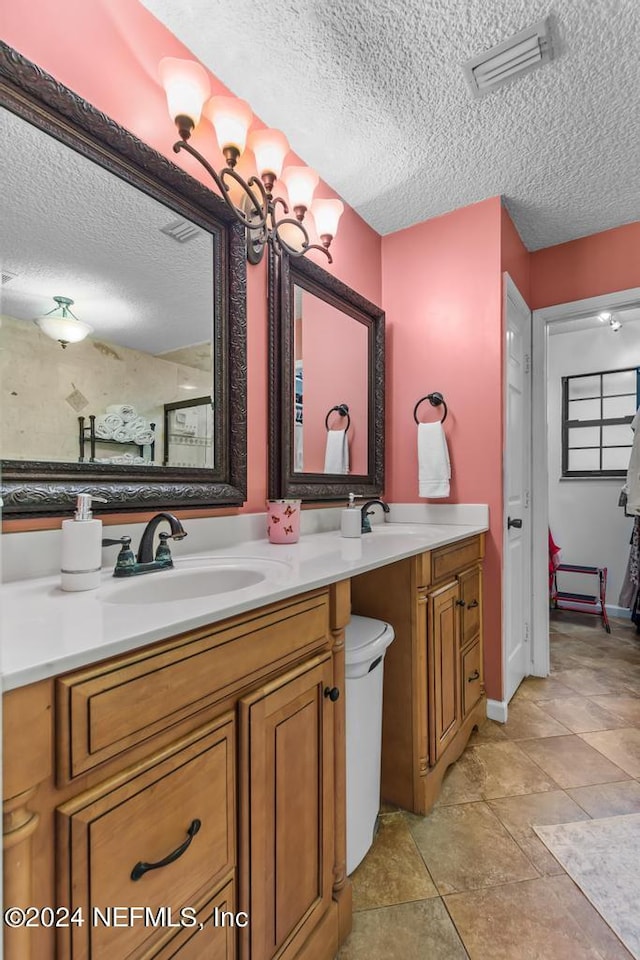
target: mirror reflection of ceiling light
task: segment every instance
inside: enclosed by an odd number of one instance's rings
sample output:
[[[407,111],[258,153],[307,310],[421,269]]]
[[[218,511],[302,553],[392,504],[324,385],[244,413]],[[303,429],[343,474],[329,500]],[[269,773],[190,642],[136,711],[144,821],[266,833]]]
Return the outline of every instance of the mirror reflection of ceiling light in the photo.
[[[197,389],[197,386],[192,384],[186,383],[183,383],[179,384],[179,389],[188,390],[188,391],[192,391]]]
[[[166,93],[169,112],[177,127],[181,139],[172,146],[175,152],[186,151],[205,168],[236,218],[246,228],[248,261],[253,264],[259,263],[268,244],[278,255],[283,252],[298,258],[313,249],[321,251],[332,262],[329,250],[344,206],[338,201],[312,201],[319,175],[306,166],[291,166],[281,171],[290,147],[281,131],[266,129],[248,131],[253,121],[251,109],[245,101],[229,96],[210,96],[209,75],[199,62],[164,57],[159,66],[159,74]],[[214,129],[219,147],[227,165],[219,172],[188,142],[203,113]],[[254,154],[256,173],[245,180],[237,171],[236,166],[246,147]],[[309,209],[313,214],[321,243],[312,245],[304,220]],[[289,203],[271,193],[280,176],[287,187]],[[236,206],[229,193],[233,187],[241,189],[243,199]],[[286,239],[295,230],[296,240]],[[283,215],[276,215],[279,204]],[[288,216],[290,206],[295,216]]]
[[[78,319],[73,313],[70,308],[74,301],[69,298],[61,296],[54,296],[53,299],[57,305],[53,310],[42,316],[34,319],[34,321],[45,335],[59,342],[64,350],[69,343],[79,342],[87,337],[94,330],[90,325]]]

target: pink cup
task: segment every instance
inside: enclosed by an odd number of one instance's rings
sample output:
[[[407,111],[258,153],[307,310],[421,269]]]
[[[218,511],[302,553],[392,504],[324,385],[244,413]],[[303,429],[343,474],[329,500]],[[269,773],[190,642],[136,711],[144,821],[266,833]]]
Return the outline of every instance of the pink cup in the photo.
[[[300,520],[301,500],[267,500],[267,529],[269,541],[275,544],[294,543],[299,540],[300,528]]]

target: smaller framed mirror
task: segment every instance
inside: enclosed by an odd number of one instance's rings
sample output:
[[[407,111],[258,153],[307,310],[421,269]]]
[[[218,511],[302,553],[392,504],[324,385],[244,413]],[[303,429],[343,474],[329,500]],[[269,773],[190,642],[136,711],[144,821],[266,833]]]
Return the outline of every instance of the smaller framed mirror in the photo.
[[[311,261],[271,254],[269,265],[270,371],[270,496],[274,498],[298,498],[308,500],[345,499],[349,491],[366,496],[382,494],[384,483],[384,389],[385,355],[384,311]]]

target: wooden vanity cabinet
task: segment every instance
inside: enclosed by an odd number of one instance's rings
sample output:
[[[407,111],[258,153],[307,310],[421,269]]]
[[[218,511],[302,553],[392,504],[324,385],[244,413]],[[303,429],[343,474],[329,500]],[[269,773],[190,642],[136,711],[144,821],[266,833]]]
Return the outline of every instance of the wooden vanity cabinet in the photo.
[[[461,755],[472,731],[486,714],[482,667],[482,561],[484,554],[484,535],[477,535],[352,578],[352,613],[384,619],[393,625],[396,638],[387,650],[384,663],[384,688],[381,793],[384,800],[423,815],[429,811],[437,798],[446,769]]]
[[[350,885],[346,878],[344,700],[328,694],[344,688],[344,628],[349,616],[349,585],[346,581],[8,693],[4,697],[4,785],[5,905],[52,907],[63,921],[65,908],[84,922],[5,931],[5,960],[277,960],[331,960],[351,926]],[[245,926],[229,922],[238,911],[249,915]],[[148,907],[144,916],[128,914],[128,907]]]

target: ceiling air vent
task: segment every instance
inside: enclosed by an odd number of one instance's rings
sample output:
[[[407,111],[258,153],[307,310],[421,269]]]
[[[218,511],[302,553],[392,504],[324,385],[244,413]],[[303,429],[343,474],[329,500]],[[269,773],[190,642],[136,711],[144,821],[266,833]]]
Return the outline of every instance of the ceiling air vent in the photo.
[[[463,65],[463,70],[474,97],[481,97],[514,78],[541,66],[553,58],[549,18],[547,17],[489,50],[472,58]]]
[[[172,222],[161,228],[161,231],[173,239],[180,243],[185,243],[191,240],[202,231],[192,223],[184,220],[178,220]]]
[[[8,283],[17,277],[17,273],[12,273],[8,271],[2,271],[0,274],[0,285],[4,285]]]

